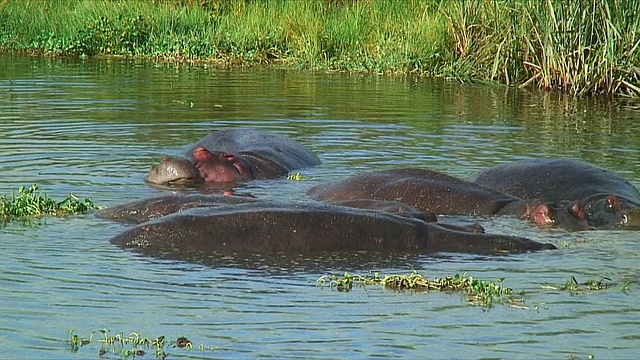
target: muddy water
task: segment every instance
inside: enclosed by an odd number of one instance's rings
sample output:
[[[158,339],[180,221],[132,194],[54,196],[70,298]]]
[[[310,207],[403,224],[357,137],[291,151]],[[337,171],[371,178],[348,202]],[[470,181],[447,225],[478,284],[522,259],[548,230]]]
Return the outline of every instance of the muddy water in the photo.
[[[47,218],[37,225],[9,224],[0,230],[3,253],[0,270],[0,358],[94,358],[100,348],[98,332],[92,343],[71,353],[68,331],[84,337],[99,329],[173,339],[184,335],[205,349],[167,349],[172,357],[183,358],[523,358],[635,358],[640,342],[640,301],[637,296],[640,237],[637,232],[605,231],[570,234],[559,231],[544,231],[509,218],[476,219],[490,231],[515,234],[558,244],[558,251],[496,257],[454,254],[390,257],[361,254],[336,254],[322,258],[271,256],[213,261],[176,262],[143,257],[111,245],[108,240],[124,227],[86,215],[59,219]],[[405,166],[427,167],[466,178],[484,167],[522,157],[575,157],[616,171],[640,186],[638,104],[577,99],[483,85],[354,75],[287,72],[278,70],[232,71],[131,61],[72,61],[2,56],[0,64],[0,194],[7,194],[21,185],[36,183],[52,197],[61,198],[70,192],[108,206],[167,192],[146,186],[142,180],[151,163],[204,136],[211,129],[244,126],[279,132],[296,139],[318,153],[324,165],[303,171],[308,181],[267,180],[248,184],[242,191],[279,199],[299,198],[311,185],[366,170]],[[342,293],[315,286],[315,280],[326,272],[405,273],[414,269],[433,278],[462,273],[484,280],[504,279],[505,286],[526,291],[526,310],[500,306],[487,310],[467,304],[461,295],[398,293],[373,287]],[[607,279],[608,289],[577,294],[546,288],[547,284],[565,284],[573,275],[579,281]],[[118,354],[107,352],[105,358],[121,358]],[[629,283],[628,293],[619,289]]]

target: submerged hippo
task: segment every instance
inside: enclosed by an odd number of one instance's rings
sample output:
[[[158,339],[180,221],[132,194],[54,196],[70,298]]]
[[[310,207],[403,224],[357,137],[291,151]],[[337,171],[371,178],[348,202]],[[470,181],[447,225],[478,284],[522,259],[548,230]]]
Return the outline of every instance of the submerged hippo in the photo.
[[[544,244],[520,237],[486,234],[452,230],[437,224],[411,218],[398,216],[380,211],[365,210],[316,202],[292,203],[258,201],[248,203],[192,208],[140,224],[127,230],[111,239],[112,243],[150,255],[155,255],[180,259],[184,254],[201,253],[266,253],[283,252],[307,254],[335,251],[372,251],[421,253],[436,252],[507,253],[515,253],[556,248],[551,244]]]
[[[614,173],[582,161],[570,159],[526,159],[498,165],[483,171],[475,177],[475,183],[527,200],[546,201],[564,203],[568,210],[577,218],[586,220],[590,225],[598,228],[621,227],[636,228],[640,227],[640,192],[631,184]]]
[[[260,201],[252,197],[234,195],[170,194],[131,202],[99,210],[95,213],[98,217],[126,223],[137,224],[152,220],[163,216],[193,208],[209,208],[224,205]],[[361,199],[354,201],[350,200],[334,202],[333,205],[337,205],[368,210],[374,210],[433,223],[438,222],[436,215],[432,213],[420,211],[408,205],[393,201],[386,201]],[[455,223],[438,223],[438,225],[452,230],[479,233],[485,233],[484,228],[478,224],[474,223],[459,224]]]
[[[370,199],[402,202],[423,211],[446,215],[512,215],[529,220],[541,226],[557,226],[573,231],[592,229],[586,222],[571,215],[565,207],[557,207],[552,202],[532,204],[518,198],[490,188],[434,171],[422,169],[392,169],[388,170],[367,172],[330,183],[313,187],[306,193],[319,200],[329,202],[362,199]]]
[[[326,202],[330,204],[370,210],[376,210],[385,212],[400,216],[417,219],[431,223],[438,223],[439,226],[452,230],[477,233],[484,233],[485,229],[480,225],[476,223],[443,223],[439,222],[436,214],[426,211],[421,211],[409,205],[396,201],[388,201],[369,199],[354,199],[350,200],[343,200]]]
[[[230,204],[234,204],[257,201],[255,198],[243,196],[224,195],[180,194],[171,194],[139,200],[116,206],[99,210],[95,213],[98,217],[126,223],[138,224],[164,216],[173,213],[178,213],[188,209],[202,207],[207,208]]]
[[[175,184],[191,184],[203,182],[232,182],[255,179],[276,177],[284,175],[291,171],[320,164],[318,157],[298,143],[281,135],[248,128],[235,128],[215,131],[188,148],[184,157],[164,157],[160,163],[153,166],[145,179],[149,183],[162,185]]]

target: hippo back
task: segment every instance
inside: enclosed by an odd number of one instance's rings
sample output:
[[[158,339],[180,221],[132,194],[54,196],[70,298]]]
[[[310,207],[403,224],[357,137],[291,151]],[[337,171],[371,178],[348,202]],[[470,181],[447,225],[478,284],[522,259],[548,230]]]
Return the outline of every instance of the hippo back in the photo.
[[[402,202],[423,211],[431,212],[436,214],[485,215],[496,214],[505,204],[520,200],[514,197],[480,185],[441,173],[424,169],[410,169],[406,168],[367,172],[338,181],[313,187],[307,193],[318,200],[327,201],[333,201],[357,199],[370,199]]]
[[[538,200],[554,202],[566,200],[581,200],[596,194],[612,194],[629,199],[640,199],[640,194],[634,186],[614,173],[585,162],[571,159],[526,159],[497,165],[481,172],[475,177],[474,182],[526,200]]]
[[[135,226],[112,238],[111,242],[119,246],[136,250],[148,255],[179,259],[191,258],[193,254],[281,253],[318,254],[335,251],[367,251],[401,253],[418,253],[448,251],[483,253],[521,252],[556,248],[551,244],[543,244],[525,238],[456,231],[423,221],[382,212],[318,203],[286,203],[266,201],[258,202],[189,209]]]
[[[193,160],[193,150],[198,146],[203,146],[211,151],[218,151],[248,156],[248,157],[263,158],[276,163],[282,166],[288,170],[292,170],[312,166],[319,165],[320,161],[317,156],[312,153],[306,148],[300,144],[279,134],[262,131],[250,128],[235,128],[214,131],[199,141],[194,145],[189,147],[185,155],[189,159]]]

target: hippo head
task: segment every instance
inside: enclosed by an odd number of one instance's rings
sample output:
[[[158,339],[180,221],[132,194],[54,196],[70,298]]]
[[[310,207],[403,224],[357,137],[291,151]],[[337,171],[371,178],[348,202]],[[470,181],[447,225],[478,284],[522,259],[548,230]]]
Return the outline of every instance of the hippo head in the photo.
[[[180,158],[164,157],[159,164],[153,165],[144,180],[150,183],[161,185],[188,185],[202,182],[202,178],[192,163],[187,158]]]
[[[252,164],[243,157],[228,153],[219,151],[210,151],[204,147],[198,146],[193,151],[193,165],[198,172],[200,177],[206,182],[232,182],[252,179],[255,178]]]
[[[597,228],[609,228],[613,227],[636,228],[640,228],[640,204],[636,201],[627,199],[623,197],[609,194],[597,194],[587,198],[575,207],[582,212],[590,224]]]
[[[576,231],[593,230],[593,227],[589,225],[586,219],[578,213],[574,213],[571,205],[563,202],[556,203],[552,202],[541,202],[534,200],[530,201],[515,201],[502,208],[498,213],[504,215],[514,215],[522,219],[526,219],[541,227],[555,227],[564,229],[570,231]]]

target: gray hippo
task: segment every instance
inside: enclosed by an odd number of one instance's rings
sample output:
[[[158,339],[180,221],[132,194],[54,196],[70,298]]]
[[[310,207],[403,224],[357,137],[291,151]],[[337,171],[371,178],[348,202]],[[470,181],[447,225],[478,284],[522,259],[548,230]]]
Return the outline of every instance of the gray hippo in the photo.
[[[252,197],[234,195],[172,194],[154,197],[131,202],[99,210],[95,213],[98,217],[124,223],[137,224],[152,220],[163,216],[193,208],[209,208],[224,205],[260,201]],[[333,205],[343,206],[368,210],[374,210],[433,223],[438,222],[437,216],[429,212],[423,212],[406,204],[393,201],[385,201],[365,199],[332,202]],[[438,223],[438,225],[452,230],[479,233],[485,232],[481,225],[474,223]]]
[[[566,208],[577,218],[586,220],[590,225],[599,228],[621,227],[628,228],[640,228],[640,192],[629,182],[612,172],[582,161],[571,159],[525,159],[495,166],[480,172],[474,179],[475,183],[527,200],[556,202],[565,204]]]
[[[315,199],[330,202],[363,199],[371,199],[387,201],[399,201],[423,211],[446,215],[511,215],[532,221],[540,226],[555,226],[575,231],[592,229],[585,221],[572,216],[564,206],[558,206],[551,202],[532,203],[488,187],[430,170],[406,168],[367,172],[333,182],[312,187],[307,193]]]
[[[215,131],[188,148],[183,157],[164,157],[159,164],[153,165],[145,180],[151,184],[168,185],[192,184],[204,182],[217,183],[227,183],[254,179],[278,177],[286,174],[290,171],[321,164],[319,158],[300,144],[281,135],[249,128],[236,128]]]
[[[253,201],[247,203],[227,204],[211,207],[195,207],[139,224],[112,238],[111,242],[119,246],[132,249],[148,255],[159,255],[179,259],[185,254],[202,253],[206,254],[259,253],[265,254],[283,252],[309,255],[335,251],[359,251],[429,253],[438,252],[503,253],[516,253],[548,249],[556,249],[554,245],[541,243],[520,237],[489,234],[452,230],[437,224],[375,210],[366,210],[317,202],[295,202]]]
[[[172,194],[154,197],[131,202],[112,207],[101,209],[96,212],[96,216],[102,218],[124,223],[137,224],[158,218],[169,214],[181,212],[188,209],[202,207],[207,208],[230,204],[234,204],[257,201],[257,199],[245,196],[223,195],[219,195],[211,194],[207,195],[199,194]]]

